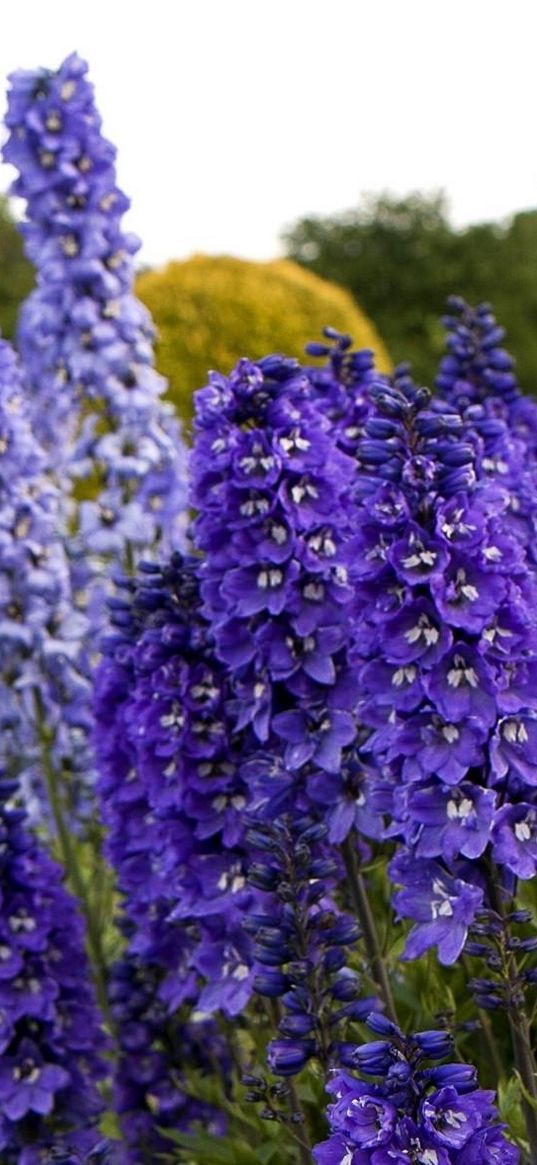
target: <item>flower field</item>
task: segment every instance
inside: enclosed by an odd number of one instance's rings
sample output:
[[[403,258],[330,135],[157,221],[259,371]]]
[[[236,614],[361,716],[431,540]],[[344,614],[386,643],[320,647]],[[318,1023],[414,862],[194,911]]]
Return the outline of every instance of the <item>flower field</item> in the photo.
[[[409,366],[379,371],[373,354],[327,324],[321,340],[305,335],[303,359],[274,352],[210,374],[193,397],[192,441],[188,445],[154,362],[154,325],[133,290],[138,242],[121,224],[130,202],[116,185],[115,149],[104,136],[86,63],[74,53],[55,71],[19,71],[10,78],[4,159],[17,170],[12,192],[24,203],[21,229],[37,282],[20,311],[16,349],[0,341],[0,1160],[10,1165],[507,1165],[537,1163],[535,1015],[537,964],[537,403],[521,389],[491,308],[451,298],[445,319],[445,349],[432,390],[415,384]]]

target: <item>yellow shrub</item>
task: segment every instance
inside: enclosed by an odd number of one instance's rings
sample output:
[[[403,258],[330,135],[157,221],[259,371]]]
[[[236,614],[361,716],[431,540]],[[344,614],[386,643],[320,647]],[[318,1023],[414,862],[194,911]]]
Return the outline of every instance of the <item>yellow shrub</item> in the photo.
[[[292,261],[253,262],[225,256],[196,255],[187,260],[171,262],[164,269],[144,272],[137,278],[136,292],[151,312],[158,331],[157,368],[169,381],[169,396],[184,419],[190,420],[192,391],[206,383],[208,369],[228,373],[239,358],[245,356],[256,359],[275,351],[304,359],[304,346],[309,340],[320,339],[322,328],[327,324],[350,334],[358,347],[374,349],[380,370],[389,370],[389,357],[375,328],[356,305],[348,292],[303,269]]]

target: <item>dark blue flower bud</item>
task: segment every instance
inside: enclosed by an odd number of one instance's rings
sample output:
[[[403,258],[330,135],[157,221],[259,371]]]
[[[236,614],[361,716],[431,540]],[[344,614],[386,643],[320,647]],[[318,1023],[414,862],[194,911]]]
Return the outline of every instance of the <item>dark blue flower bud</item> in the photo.
[[[278,1026],[281,1033],[287,1036],[304,1036],[311,1032],[315,1025],[315,1018],[310,1015],[297,1013],[289,1015],[283,1017]]]
[[[288,1039],[272,1040],[268,1049],[268,1060],[271,1070],[278,1075],[288,1076],[295,1075],[303,1069],[308,1061],[316,1053],[316,1045],[314,1040],[306,1039],[302,1041]]]
[[[254,980],[254,988],[259,994],[271,997],[278,997],[284,994],[288,989],[290,985],[289,977],[283,973],[278,971],[267,971],[256,973]]]
[[[439,1059],[449,1055],[453,1048],[453,1038],[448,1032],[441,1030],[432,1030],[418,1033],[414,1038],[416,1044],[424,1056],[431,1059]]]
[[[428,1069],[423,1072],[423,1077],[437,1088],[441,1088],[451,1086],[456,1088],[459,1093],[470,1091],[477,1086],[477,1072],[473,1066],[459,1063],[452,1063],[439,1066],[433,1069]]]
[[[399,1027],[395,1024],[382,1013],[372,1011],[367,1018],[367,1024],[370,1029],[378,1034],[397,1039],[404,1039],[403,1034]]]

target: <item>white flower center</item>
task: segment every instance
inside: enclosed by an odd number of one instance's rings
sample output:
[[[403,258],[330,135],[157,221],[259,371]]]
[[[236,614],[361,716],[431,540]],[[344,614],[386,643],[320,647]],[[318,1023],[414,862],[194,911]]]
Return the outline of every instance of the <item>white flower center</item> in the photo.
[[[448,685],[452,687],[457,688],[464,682],[470,687],[475,689],[478,685],[478,681],[476,673],[473,667],[468,667],[463,657],[455,656],[453,660],[453,666],[448,673],[447,677]]]
[[[417,643],[423,637],[427,646],[435,646],[439,639],[439,632],[437,628],[432,626],[427,615],[421,615],[418,619],[418,623],[404,633],[404,637],[409,644]]]
[[[441,881],[437,879],[433,883],[433,893],[438,897],[431,902],[431,912],[433,920],[443,917],[450,917],[454,914],[447,890]]]
[[[468,798],[463,798],[458,802],[452,798],[447,805],[447,817],[452,820],[459,819],[466,819],[472,815],[474,809],[473,802]]]
[[[453,1128],[458,1129],[466,1123],[467,1119],[464,1113],[451,1110],[445,1110],[443,1115],[445,1122]]]
[[[416,678],[417,670],[415,666],[400,667],[395,671],[392,677],[392,685],[395,686],[400,687],[406,683],[412,684]]]
[[[248,517],[254,516],[256,514],[264,514],[269,508],[269,499],[252,497],[240,505],[240,512],[243,516]]]
[[[523,723],[514,719],[508,719],[502,726],[502,734],[505,740],[509,743],[518,743],[522,744],[527,742],[529,738],[528,733]]]
[[[429,550],[423,549],[421,550],[415,551],[402,560],[402,563],[405,569],[415,569],[424,566],[428,567],[433,566],[436,560],[437,556],[436,552]]]
[[[476,601],[479,596],[479,592],[476,587],[466,582],[466,572],[462,569],[458,569],[455,581],[455,586],[458,593],[471,602]]]
[[[275,589],[280,586],[283,580],[283,573],[280,569],[273,568],[261,570],[257,578],[257,586],[261,589]]]
[[[301,436],[299,429],[293,431],[286,437],[282,437],[280,440],[280,444],[285,453],[297,451],[303,452],[309,450],[311,442],[307,439]]]

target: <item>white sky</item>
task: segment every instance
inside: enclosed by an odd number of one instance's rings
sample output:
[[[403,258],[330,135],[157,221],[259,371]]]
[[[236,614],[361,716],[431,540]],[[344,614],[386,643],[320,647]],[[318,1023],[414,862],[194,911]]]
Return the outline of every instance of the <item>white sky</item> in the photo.
[[[530,0],[87,0],[4,0],[0,57],[1,77],[18,67],[55,66],[74,48],[89,60],[105,131],[119,148],[119,181],[134,202],[129,225],[143,237],[142,262],[157,263],[198,250],[267,259],[278,251],[278,232],[297,217],[310,212],[328,213],[355,205],[362,191],[446,188],[456,223],[501,217],[537,204],[536,114],[537,110],[537,4]],[[9,186],[10,169],[0,169],[0,189]]]

